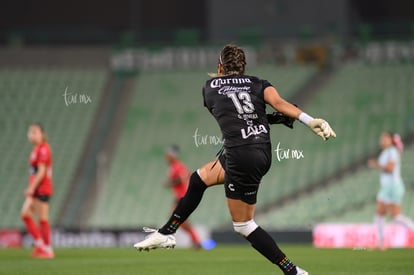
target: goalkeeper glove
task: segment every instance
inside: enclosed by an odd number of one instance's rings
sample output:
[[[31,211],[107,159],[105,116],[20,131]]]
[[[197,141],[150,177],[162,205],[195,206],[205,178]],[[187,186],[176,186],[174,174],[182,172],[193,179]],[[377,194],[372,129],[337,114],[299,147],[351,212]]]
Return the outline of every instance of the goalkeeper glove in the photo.
[[[336,138],[336,134],[332,128],[330,126],[328,122],[323,119],[322,119],[316,118],[318,119],[314,119],[310,122],[309,126],[312,131],[326,141],[327,140],[331,137],[332,137]]]
[[[336,133],[335,132],[330,126],[328,122],[323,119],[317,118],[315,119],[305,113],[301,113],[299,117],[299,120],[308,125],[311,130],[317,135],[321,137],[322,139],[326,141],[327,140],[331,137],[336,137]]]

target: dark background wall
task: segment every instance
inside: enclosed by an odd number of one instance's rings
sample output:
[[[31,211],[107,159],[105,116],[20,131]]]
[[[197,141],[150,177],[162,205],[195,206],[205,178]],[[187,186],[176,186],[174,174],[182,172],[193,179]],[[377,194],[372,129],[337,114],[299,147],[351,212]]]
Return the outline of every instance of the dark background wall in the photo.
[[[239,34],[250,30],[255,30],[266,38],[294,37],[309,34],[316,34],[323,35],[335,33],[342,35],[348,33],[348,9],[347,0],[314,0],[310,1],[304,0],[280,0],[276,1],[270,0],[243,1],[233,0],[226,1],[216,0],[210,0],[210,5],[208,26],[209,30],[209,37],[214,41],[221,41],[229,38],[234,40]]]
[[[5,1],[0,9],[0,39],[3,43],[9,35],[24,34],[26,41],[31,42],[38,40],[50,43],[69,42],[106,42],[117,41],[124,33],[131,33],[137,41],[167,41],[172,39],[176,30],[193,28],[199,30],[202,35],[206,25],[205,21],[206,15],[205,0],[194,1],[190,0],[168,1],[126,0],[108,1],[90,0],[86,1],[78,0],[65,1],[45,0],[34,1],[26,0],[17,0],[13,1]]]
[[[138,43],[170,43],[175,39],[180,30],[196,30],[196,38],[202,42],[217,43],[237,39],[245,33],[261,36],[266,39],[276,39],[288,37],[300,37],[312,35],[320,36],[333,35],[343,39],[356,34],[361,23],[375,23],[374,34],[385,35],[390,32],[404,35],[413,31],[414,13],[414,2],[402,0],[389,1],[385,0],[372,1],[344,0],[257,0],[223,0],[179,0],[175,1],[161,0],[135,0],[101,1],[95,0],[83,1],[77,0],[67,1],[45,0],[7,0],[1,2],[0,15],[0,43],[4,43],[14,37],[20,37],[27,43],[114,43],[126,36]]]

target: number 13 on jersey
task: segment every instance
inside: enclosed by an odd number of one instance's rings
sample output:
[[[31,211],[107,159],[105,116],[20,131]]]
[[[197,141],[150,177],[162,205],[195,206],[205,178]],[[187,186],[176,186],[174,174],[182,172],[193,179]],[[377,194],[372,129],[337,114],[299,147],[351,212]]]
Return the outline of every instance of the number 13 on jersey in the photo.
[[[232,101],[236,109],[239,114],[252,113],[256,110],[255,109],[253,103],[251,102],[251,98],[249,93],[247,92],[239,92],[237,93],[231,93],[227,94],[227,95]]]

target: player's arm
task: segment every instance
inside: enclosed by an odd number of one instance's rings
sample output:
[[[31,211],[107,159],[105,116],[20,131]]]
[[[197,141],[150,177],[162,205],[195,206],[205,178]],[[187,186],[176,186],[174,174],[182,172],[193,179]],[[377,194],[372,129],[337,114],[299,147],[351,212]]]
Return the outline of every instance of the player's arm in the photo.
[[[377,169],[383,172],[388,173],[392,173],[395,165],[395,163],[394,161],[390,161],[385,165],[383,166],[379,165],[378,161],[374,159],[370,159],[368,162],[368,166],[372,168]]]
[[[281,97],[277,91],[272,85],[264,89],[264,98],[265,102],[272,106],[276,110],[284,114],[285,115],[299,120],[308,126],[312,131],[326,141],[330,136],[336,137],[336,133],[333,131],[329,125],[329,123],[324,120],[319,118],[315,119],[304,112],[300,109],[294,105],[288,102]]]
[[[391,161],[389,162],[384,166],[379,168],[383,171],[387,173],[392,173],[394,169],[395,165],[395,162]]]
[[[264,98],[266,102],[267,103],[271,105],[274,109],[284,114],[285,115],[295,119],[299,119],[299,116],[302,112],[299,108],[288,102],[282,98],[274,87],[270,86],[264,90]]]
[[[29,196],[33,195],[33,194],[39,185],[46,175],[47,167],[46,169],[46,164],[42,163],[40,163],[37,168],[37,172],[35,175],[35,176],[27,189],[26,188],[25,194]]]
[[[189,175],[187,173],[181,172],[170,178],[166,180],[165,184],[163,184],[167,187],[172,187],[176,185],[181,184],[183,182],[184,182],[188,181],[189,177]]]
[[[164,186],[168,187],[172,187],[182,182],[180,178],[181,177],[177,177],[175,178],[170,179],[172,178],[170,178],[165,181]]]

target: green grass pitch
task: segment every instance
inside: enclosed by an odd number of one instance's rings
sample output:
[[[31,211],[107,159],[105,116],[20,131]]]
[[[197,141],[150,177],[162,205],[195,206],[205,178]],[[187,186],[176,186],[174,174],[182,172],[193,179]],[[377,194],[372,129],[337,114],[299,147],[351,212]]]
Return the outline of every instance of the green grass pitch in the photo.
[[[226,246],[220,245],[211,251],[195,251],[190,249],[158,250],[147,252],[138,252],[133,249],[56,249],[56,258],[51,260],[30,259],[30,251],[26,249],[0,249],[0,274],[126,274],[177,275],[190,274],[201,275],[234,274],[239,275],[282,274],[279,270],[246,244],[242,246]],[[383,252],[379,251],[340,249],[318,249],[308,246],[281,245],[281,247],[293,261],[314,275],[335,274],[362,274],[366,275],[397,274],[414,274],[414,249],[391,249]]]

